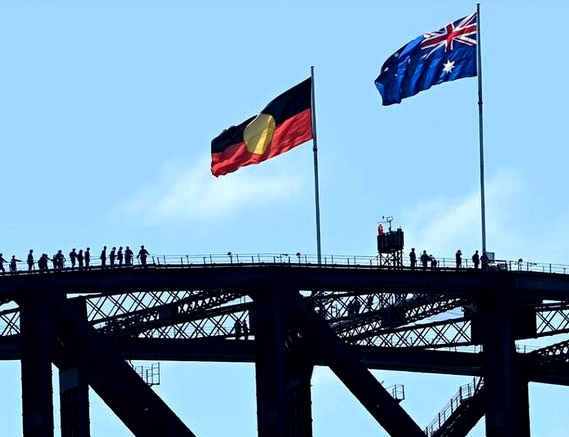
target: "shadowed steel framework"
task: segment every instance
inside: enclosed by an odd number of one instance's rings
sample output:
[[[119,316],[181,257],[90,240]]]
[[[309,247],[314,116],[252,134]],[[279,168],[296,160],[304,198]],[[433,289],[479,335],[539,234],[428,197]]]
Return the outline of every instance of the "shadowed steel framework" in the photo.
[[[259,437],[312,436],[311,376],[315,365],[328,366],[390,436],[465,436],[484,415],[487,437],[519,437],[530,436],[528,382],[569,385],[569,340],[531,351],[515,347],[517,340],[569,333],[569,274],[504,270],[445,269],[424,270],[344,261],[321,264],[306,262],[300,255],[265,261],[236,262],[230,253],[227,262],[164,263],[124,268],[99,268],[1,276],[0,287],[0,360],[21,360],[23,424],[24,437],[54,436],[54,421],[51,374],[52,363],[59,367],[61,436],[90,436],[88,388],[92,388],[136,436],[194,436],[191,423],[184,424],[128,363],[127,359],[154,360],[245,362],[255,363],[258,433]],[[426,428],[419,426],[400,404],[400,399],[379,383],[369,369],[398,370],[474,376],[473,383],[457,388],[458,392]]]

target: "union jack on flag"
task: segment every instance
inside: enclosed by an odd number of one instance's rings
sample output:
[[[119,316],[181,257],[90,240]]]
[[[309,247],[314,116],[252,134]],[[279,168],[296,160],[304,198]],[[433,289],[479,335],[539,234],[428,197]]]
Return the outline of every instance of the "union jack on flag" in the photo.
[[[384,106],[399,102],[404,98],[412,96],[435,85],[465,77],[477,76],[477,42],[478,20],[477,14],[475,13],[448,24],[438,31],[426,33],[414,39],[390,56],[382,66],[380,74],[374,82],[382,97]]]
[[[423,56],[426,58],[439,49],[444,47],[445,51],[452,51],[454,46],[454,41],[471,46],[476,46],[477,26],[477,14],[475,13],[460,20],[448,24],[440,30],[434,32],[430,32],[423,35],[424,39],[421,43],[422,50],[430,50]]]

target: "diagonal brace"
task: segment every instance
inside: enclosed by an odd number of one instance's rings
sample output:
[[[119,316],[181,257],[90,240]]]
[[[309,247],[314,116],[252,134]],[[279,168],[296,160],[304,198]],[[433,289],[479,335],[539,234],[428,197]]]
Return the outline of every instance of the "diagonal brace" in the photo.
[[[316,355],[322,359],[386,431],[393,437],[424,437],[425,433],[421,429],[356,356],[351,351],[350,347],[337,338],[326,322],[317,316],[312,309],[299,295],[295,295],[290,298],[293,312],[294,322],[302,335],[314,349]]]
[[[75,360],[86,364],[89,375],[89,384],[131,431],[136,437],[151,437],[160,435],[196,437],[168,406],[137,374],[122,358],[119,353],[108,345],[104,340],[73,308],[65,299],[52,300],[52,308],[57,338],[65,353]]]

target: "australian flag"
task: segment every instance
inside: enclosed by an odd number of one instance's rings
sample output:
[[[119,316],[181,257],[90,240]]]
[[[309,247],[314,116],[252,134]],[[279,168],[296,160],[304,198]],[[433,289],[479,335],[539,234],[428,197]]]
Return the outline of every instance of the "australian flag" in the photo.
[[[384,106],[400,102],[404,98],[412,96],[437,84],[465,77],[477,76],[476,46],[477,42],[477,14],[475,13],[466,17],[453,22],[435,32],[427,33],[413,40],[393,54],[383,65],[379,77],[374,81],[382,97]]]

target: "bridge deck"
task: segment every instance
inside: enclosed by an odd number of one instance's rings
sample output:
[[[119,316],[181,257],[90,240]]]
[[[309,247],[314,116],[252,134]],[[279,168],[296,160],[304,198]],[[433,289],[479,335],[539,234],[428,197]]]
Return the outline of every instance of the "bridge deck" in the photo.
[[[513,289],[517,298],[532,298],[546,300],[565,300],[569,298],[569,275],[564,274],[517,271],[486,271],[467,269],[460,270],[445,268],[424,271],[420,269],[396,268],[362,265],[327,265],[278,263],[247,263],[190,265],[186,264],[153,265],[116,268],[93,267],[87,270],[67,269],[56,271],[7,274],[0,276],[0,302],[15,300],[23,293],[33,291],[68,293],[126,293],[136,291],[155,291],[205,289],[217,289],[243,291],[265,288],[267,283],[276,284],[283,289],[370,292],[444,294],[450,297],[474,297],[473,293],[484,293],[502,287]]]

